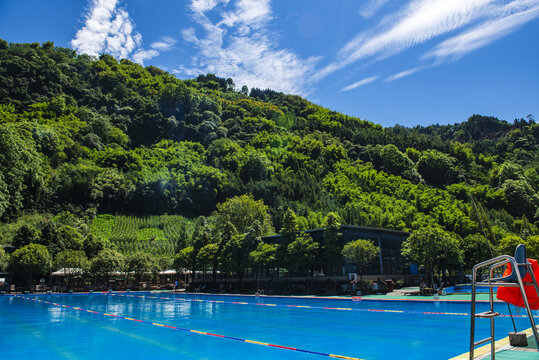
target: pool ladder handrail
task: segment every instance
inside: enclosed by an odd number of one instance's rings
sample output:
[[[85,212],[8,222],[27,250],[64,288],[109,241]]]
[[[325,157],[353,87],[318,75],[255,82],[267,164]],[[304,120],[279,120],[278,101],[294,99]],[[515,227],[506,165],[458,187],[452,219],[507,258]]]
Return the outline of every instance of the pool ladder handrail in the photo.
[[[495,360],[495,347],[494,318],[500,315],[499,313],[494,311],[494,306],[493,287],[519,287],[535,339],[537,344],[539,344],[539,336],[537,330],[525,291],[524,285],[533,285],[539,296],[539,287],[532,269],[531,263],[527,262],[518,264],[514,257],[507,255],[503,255],[477,264],[473,267],[472,280],[471,317],[471,325],[470,344],[469,359],[473,360],[475,347],[484,343],[491,342],[491,359]],[[489,287],[489,299],[490,311],[475,314],[476,290],[476,286],[485,286]],[[480,318],[490,318],[490,323],[491,336],[476,342],[474,341],[475,331],[475,317]],[[516,282],[507,282],[497,281],[492,272],[497,268],[510,264],[516,276]],[[476,282],[477,274],[478,269],[490,265],[489,276],[486,281]],[[532,278],[532,283],[524,283],[521,276],[520,271],[516,271],[520,267],[526,267]]]

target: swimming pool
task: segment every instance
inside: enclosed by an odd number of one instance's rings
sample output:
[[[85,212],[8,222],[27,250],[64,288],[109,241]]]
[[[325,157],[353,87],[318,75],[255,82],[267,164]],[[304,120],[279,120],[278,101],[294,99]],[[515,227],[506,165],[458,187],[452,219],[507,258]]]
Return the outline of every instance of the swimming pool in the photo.
[[[456,285],[458,286],[453,286],[445,288],[447,294],[458,293],[462,293],[471,294],[472,290],[472,286],[470,285]],[[476,293],[488,293],[490,290],[490,288],[486,286],[477,286],[476,289]],[[493,287],[493,292],[496,293],[497,291],[497,287]]]
[[[467,351],[469,338],[469,318],[470,304],[466,302],[379,301],[369,300],[358,301],[299,298],[246,297],[207,295],[132,293],[73,295],[44,295],[0,296],[0,353],[7,359],[174,359],[318,359],[342,356],[364,359],[447,359]],[[509,317],[496,318],[497,339],[507,336],[507,332],[513,330]],[[488,320],[478,319],[476,339],[488,336]],[[517,329],[529,328],[527,318],[516,318]],[[506,304],[497,304],[497,311],[508,314]],[[478,311],[486,310],[487,304],[480,303]]]

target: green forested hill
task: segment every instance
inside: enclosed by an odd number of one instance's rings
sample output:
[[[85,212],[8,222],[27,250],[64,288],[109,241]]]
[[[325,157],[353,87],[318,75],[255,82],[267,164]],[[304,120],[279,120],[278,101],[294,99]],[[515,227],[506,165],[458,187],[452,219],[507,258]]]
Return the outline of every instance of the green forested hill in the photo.
[[[493,245],[512,235],[524,237],[538,233],[539,217],[539,126],[531,116],[510,122],[473,114],[468,120],[452,125],[406,128],[399,126],[388,128],[323,108],[300,97],[268,90],[250,89],[210,74],[183,81],[153,66],[144,67],[126,60],[118,61],[107,54],[95,59],[52,44],[10,44],[0,40],[0,218],[4,225],[0,240],[9,244],[22,225],[29,224],[39,233],[49,220],[75,213],[82,224],[67,224],[85,237],[91,234],[108,238],[96,230],[95,214],[123,214],[126,219],[147,218],[157,215],[181,215],[180,227],[201,215],[209,216],[215,212],[217,204],[239,195],[248,194],[267,205],[273,229],[281,229],[283,216],[288,208],[297,214],[300,228],[320,227],[327,213],[336,212],[343,223],[412,231],[427,226],[439,226],[462,239],[480,232],[479,215]],[[477,205],[477,210],[471,205],[470,192]],[[166,238],[166,230],[155,236]]]

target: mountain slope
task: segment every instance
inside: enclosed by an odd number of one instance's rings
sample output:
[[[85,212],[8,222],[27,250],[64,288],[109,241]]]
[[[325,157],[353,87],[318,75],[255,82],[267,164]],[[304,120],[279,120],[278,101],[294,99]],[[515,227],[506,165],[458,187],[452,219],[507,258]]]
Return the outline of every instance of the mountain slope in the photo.
[[[320,226],[322,217],[332,210],[340,214],[344,223],[412,231],[428,225],[439,225],[463,238],[481,231],[479,216],[495,243],[513,233],[518,235],[537,234],[539,198],[539,126],[532,118],[516,120],[513,124],[490,117],[474,115],[464,122],[453,125],[406,128],[399,126],[386,128],[318,106],[300,97],[268,90],[237,88],[231,79],[223,79],[210,74],[183,81],[153,66],[143,67],[126,60],[118,61],[107,54],[95,59],[51,44],[9,44],[2,40],[0,48],[0,220],[10,223],[26,212],[58,213],[65,210],[79,214],[94,207],[98,213],[119,213],[140,216],[175,214],[191,217],[211,215],[217,204],[237,195],[250,194],[268,205],[275,229],[280,229],[284,213],[289,207],[295,211],[303,228]],[[477,204],[477,210],[471,205],[470,192]]]

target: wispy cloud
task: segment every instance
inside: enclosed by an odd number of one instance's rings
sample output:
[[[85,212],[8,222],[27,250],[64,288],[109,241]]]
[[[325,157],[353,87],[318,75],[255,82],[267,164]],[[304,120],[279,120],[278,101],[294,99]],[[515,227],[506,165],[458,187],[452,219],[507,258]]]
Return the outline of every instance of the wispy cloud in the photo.
[[[351,90],[365,85],[373,82],[377,80],[378,78],[378,76],[374,76],[367,78],[363,79],[345,87],[340,90],[342,92]]]
[[[133,61],[141,64],[145,61],[157,56],[163,51],[167,51],[175,44],[175,40],[169,37],[163,37],[160,41],[152,43],[149,50],[142,49],[142,35],[134,30],[135,26],[132,20],[126,10],[118,7],[119,0],[92,0],[85,21],[84,27],[78,30],[75,37],[71,42],[72,47],[78,52],[94,56],[97,56],[101,53],[107,53],[117,58],[127,58],[132,55]]]
[[[213,9],[220,3],[228,3],[228,0],[192,0],[190,6],[191,11],[201,14],[208,11]]]
[[[404,9],[395,14],[387,15],[380,23],[380,28],[373,32],[362,32],[344,46],[339,52],[335,61],[324,68],[319,74],[320,78],[355,62],[364,59],[374,57],[379,60],[398,53],[413,46],[423,43],[438,36],[455,30],[475,20],[483,15],[485,11],[485,6],[495,0],[413,0]]]
[[[158,51],[153,49],[147,50],[141,48],[136,51],[132,56],[133,61],[139,64],[143,65],[145,60],[149,60],[159,55]]]
[[[494,20],[488,21],[458,35],[442,42],[431,51],[424,55],[423,59],[435,58],[438,63],[446,59],[458,59],[470,52],[476,50],[489,44],[498,39],[503,37],[516,30],[523,25],[539,16],[539,5],[537,1],[531,7],[509,15]]]
[[[398,54],[408,49],[435,39],[445,36],[433,49],[419,58],[417,66],[387,77],[386,82],[394,81],[418,72],[428,67],[439,65],[445,60],[456,60],[463,56],[513,32],[526,23],[539,17],[539,0],[411,0],[398,11],[383,16],[375,28],[361,32],[341,48],[333,61],[316,73],[315,80],[319,80],[339,70],[356,63],[374,63]],[[367,17],[374,15],[387,1],[383,0],[370,0],[360,9],[360,15]],[[359,82],[341,89],[344,91],[352,89],[363,84]],[[456,35],[450,34],[460,30],[462,32]]]
[[[189,75],[197,75],[201,73],[211,72],[223,77],[231,77],[239,85],[246,85],[250,87],[269,88],[288,93],[305,94],[305,89],[318,58],[301,59],[291,50],[279,48],[274,35],[268,30],[268,22],[273,18],[269,0],[239,0],[234,2],[226,0],[194,0],[189,5],[194,21],[201,27],[184,29],[182,33],[184,40],[192,44],[199,52],[193,58],[190,66],[183,65],[178,67],[177,71]],[[211,21],[207,14],[212,11],[212,18],[218,18],[220,21]],[[205,35],[197,35],[201,30]]]
[[[155,42],[150,45],[151,48],[154,49],[161,51],[167,51],[171,49],[176,43],[176,40],[170,37],[162,37],[159,41]]]
[[[364,6],[363,5],[359,11],[360,15],[365,18],[370,18],[378,12],[388,1],[389,0],[369,0]]]
[[[425,67],[423,66],[419,66],[411,69],[406,70],[393,75],[386,78],[385,81],[388,82],[394,81],[408,76],[413,74],[423,69]]]
[[[225,12],[222,15],[223,18],[222,23],[230,27],[237,25],[239,26],[239,31],[245,33],[253,29],[257,29],[263,27],[267,21],[271,20],[271,9],[269,4],[269,0],[239,0],[236,4],[236,10]]]
[[[157,56],[162,52],[170,50],[174,46],[177,41],[170,37],[162,37],[159,41],[152,43],[149,50],[146,50],[142,48],[139,49],[132,55],[133,61],[142,65],[143,65],[144,61],[149,60]]]

